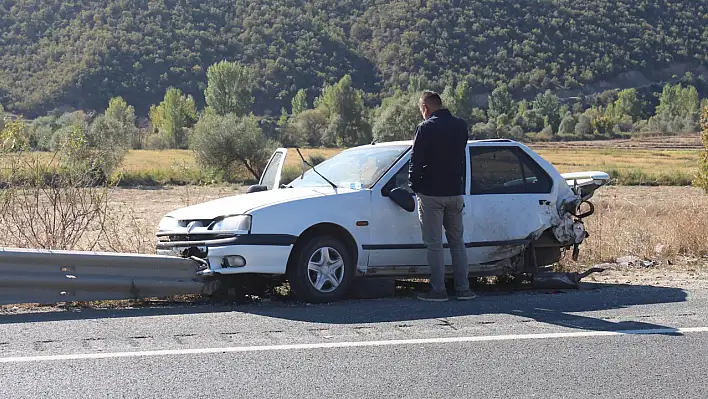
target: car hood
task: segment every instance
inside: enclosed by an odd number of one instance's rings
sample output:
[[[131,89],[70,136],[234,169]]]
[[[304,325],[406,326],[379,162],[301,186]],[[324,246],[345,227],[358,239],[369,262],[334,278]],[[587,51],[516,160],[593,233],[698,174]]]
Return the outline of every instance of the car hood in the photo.
[[[330,187],[313,187],[311,188],[291,188],[263,191],[226,197],[178,209],[171,212],[166,215],[180,220],[211,219],[222,216],[229,215],[244,214],[254,209],[274,204],[314,197],[333,195],[340,195],[360,190],[345,189],[341,188],[336,190]]]

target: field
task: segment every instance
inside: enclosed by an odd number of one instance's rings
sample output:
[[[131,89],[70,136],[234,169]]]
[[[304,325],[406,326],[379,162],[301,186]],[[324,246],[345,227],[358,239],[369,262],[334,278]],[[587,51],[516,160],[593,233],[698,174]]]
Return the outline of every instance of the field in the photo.
[[[708,231],[705,227],[705,216],[708,212],[708,196],[698,189],[690,186],[696,168],[699,152],[694,138],[681,138],[674,141],[659,141],[652,139],[610,142],[540,143],[531,146],[561,171],[599,170],[609,172],[614,177],[612,185],[602,188],[593,200],[597,212],[585,222],[591,235],[583,246],[581,264],[611,262],[620,257],[629,255],[644,259],[672,260],[677,263],[687,259],[704,259],[708,253]],[[204,182],[203,173],[189,151],[169,150],[165,151],[130,151],[120,168],[126,179],[137,184],[143,179],[143,187],[121,187],[111,192],[105,236],[92,249],[125,252],[153,253],[155,230],[161,216],[173,209],[221,197],[243,193],[246,185],[221,183],[194,185],[196,181]],[[302,155],[329,157],[341,150],[335,149],[304,149]],[[0,246],[25,246],[19,238],[7,232],[0,240]],[[287,168],[298,169],[300,161],[296,151],[289,151],[286,164]],[[75,249],[88,249],[88,243],[84,242]],[[563,262],[569,266],[578,266],[567,259]],[[609,148],[616,143],[618,148]]]
[[[708,231],[705,227],[705,219],[701,215],[708,215],[708,196],[698,189],[689,187],[605,187],[600,190],[593,201],[597,212],[585,222],[591,235],[584,245],[580,261],[584,263],[612,262],[620,257],[630,255],[645,259],[669,259],[678,260],[684,257],[700,258],[708,254]],[[139,248],[126,248],[125,250],[139,251],[152,250],[153,234],[161,216],[172,209],[202,201],[242,193],[242,188],[229,186],[199,188],[191,187],[175,187],[159,190],[121,189],[115,201],[125,208],[133,210],[136,221],[148,228]],[[135,231],[129,224],[120,230],[133,235],[126,242],[135,242]],[[134,223],[133,218],[124,218],[125,223]]]
[[[578,145],[576,149],[565,144],[558,147],[551,147],[544,145],[532,146],[538,153],[548,160],[562,172],[569,172],[589,170],[599,170],[609,173],[614,179],[612,184],[627,185],[656,185],[685,186],[690,185],[696,172],[699,151],[695,149],[642,149],[594,147]],[[142,150],[129,152],[121,168],[123,184],[127,186],[168,184],[185,184],[208,180],[193,158],[192,152],[187,150],[177,150],[155,151]],[[341,149],[303,149],[303,154],[306,158],[312,155],[328,157],[337,153]],[[289,150],[286,162],[286,168],[299,170],[300,158],[294,150]],[[250,176],[243,176],[245,181]]]
[[[700,259],[708,254],[708,233],[703,215],[708,214],[708,196],[698,189],[690,187],[633,187],[611,186],[600,189],[593,201],[596,207],[596,213],[585,221],[591,235],[583,245],[580,260],[582,264],[612,262],[618,258],[629,255],[644,259],[672,260],[678,262],[687,259]],[[222,185],[205,187],[186,186],[149,189],[120,188],[112,193],[110,211],[113,215],[109,227],[110,239],[100,240],[96,249],[113,251],[150,253],[154,251],[154,233],[162,215],[174,209],[212,199],[243,193],[243,186]],[[0,240],[0,246],[25,246],[10,234],[5,234]],[[570,253],[564,263],[570,266]]]

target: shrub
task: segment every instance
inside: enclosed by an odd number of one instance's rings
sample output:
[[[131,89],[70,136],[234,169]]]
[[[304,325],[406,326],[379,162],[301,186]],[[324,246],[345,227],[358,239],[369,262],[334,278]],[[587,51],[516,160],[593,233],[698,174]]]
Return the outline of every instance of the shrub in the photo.
[[[26,147],[15,152],[3,154],[3,168],[4,188],[0,194],[0,223],[3,227],[2,244],[51,249],[93,249],[98,241],[105,233],[106,220],[111,185],[89,188],[96,184],[95,163],[87,162],[86,138],[81,128],[77,127],[62,143],[62,147],[48,157],[43,154],[29,152]],[[24,129],[24,125],[14,126],[18,131]]]
[[[701,137],[704,148],[701,154],[699,162],[699,170],[695,180],[694,184],[704,189],[708,194],[708,105],[705,105],[702,110],[702,119],[701,117],[702,132]]]
[[[281,184],[288,184],[296,179],[301,176],[302,172],[301,168],[297,166],[288,165],[283,168],[281,175]]]
[[[325,161],[326,159],[323,155],[317,154],[313,154],[308,157],[308,161],[311,165],[315,165],[315,166]]]
[[[222,172],[228,181],[241,175],[240,172],[244,169],[256,179],[259,179],[277,143],[266,138],[259,126],[257,118],[251,115],[240,117],[233,114],[222,116],[214,114],[206,114],[195,126],[191,147],[195,153],[199,163],[205,166],[214,168]]]
[[[156,134],[149,135],[146,140],[146,148],[152,150],[163,150],[171,148],[171,142],[169,137],[164,134],[160,133],[154,133]]]

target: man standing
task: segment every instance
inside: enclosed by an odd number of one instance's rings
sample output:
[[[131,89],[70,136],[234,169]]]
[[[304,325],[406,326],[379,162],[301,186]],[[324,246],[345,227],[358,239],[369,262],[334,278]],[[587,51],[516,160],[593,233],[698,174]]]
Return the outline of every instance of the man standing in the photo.
[[[443,108],[440,96],[433,91],[424,91],[419,101],[419,107],[424,121],[418,125],[414,141],[409,172],[411,189],[416,193],[423,239],[427,249],[427,258],[431,273],[431,290],[427,293],[419,295],[418,299],[429,301],[448,301],[444,282],[445,270],[442,240],[442,231],[444,227],[451,254],[457,300],[473,299],[476,295],[469,288],[467,255],[464,240],[463,214],[465,189],[464,180],[466,169],[466,146],[468,138],[468,126],[463,119],[453,116],[448,109]]]

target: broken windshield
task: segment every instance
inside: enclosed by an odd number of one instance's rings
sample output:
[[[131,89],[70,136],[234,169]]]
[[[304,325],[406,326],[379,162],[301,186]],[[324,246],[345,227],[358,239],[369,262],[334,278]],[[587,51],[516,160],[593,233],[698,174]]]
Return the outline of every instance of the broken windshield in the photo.
[[[349,149],[342,152],[315,166],[317,171],[340,187],[370,188],[404,153],[411,146],[405,145],[383,145],[378,147],[374,145]],[[310,168],[303,175],[290,182],[289,187],[331,186]]]

